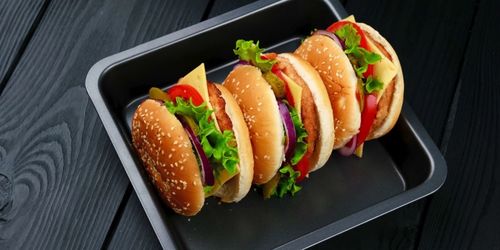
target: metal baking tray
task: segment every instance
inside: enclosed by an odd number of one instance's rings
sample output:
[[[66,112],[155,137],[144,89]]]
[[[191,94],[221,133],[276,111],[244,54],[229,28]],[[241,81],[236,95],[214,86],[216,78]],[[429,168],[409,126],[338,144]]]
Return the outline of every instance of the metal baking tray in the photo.
[[[203,61],[209,70],[208,79],[221,83],[236,61],[232,50],[238,38],[260,40],[261,45],[274,51],[293,51],[312,29],[324,27],[348,15],[337,0],[264,1],[257,2],[106,58],[95,64],[87,75],[86,88],[158,238],[163,248],[221,249],[240,248],[257,249],[266,248],[302,248],[311,246],[430,194],[436,191],[444,182],[447,171],[444,159],[410,108],[405,104],[401,115],[394,129],[382,139],[366,142],[364,158],[342,157],[335,153],[323,168],[311,174],[309,179],[302,183],[303,189],[294,197],[265,200],[253,190],[241,202],[234,204],[221,204],[216,198],[208,198],[203,209],[197,216],[189,218],[177,215],[161,202],[141,165],[131,143],[130,128],[131,116],[139,102],[145,98],[151,86],[167,87]]]

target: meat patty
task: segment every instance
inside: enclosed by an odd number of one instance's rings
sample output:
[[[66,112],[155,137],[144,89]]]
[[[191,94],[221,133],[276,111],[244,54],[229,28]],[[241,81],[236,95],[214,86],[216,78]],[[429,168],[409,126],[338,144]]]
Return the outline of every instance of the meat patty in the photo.
[[[380,127],[387,116],[392,102],[393,96],[395,89],[395,84],[398,76],[396,75],[391,81],[386,88],[382,96],[381,96],[377,105],[377,112],[376,117],[372,126],[370,130],[370,134],[375,130]],[[372,39],[370,39],[377,47],[388,59],[392,61],[392,58],[390,54],[383,46],[383,45],[377,42]]]
[[[306,140],[308,147],[307,153],[310,155],[314,152],[316,141],[318,138],[318,116],[317,111],[312,94],[310,90],[304,81],[286,59],[282,59],[279,63],[279,67],[285,74],[296,82],[302,88],[301,107],[301,117],[306,131],[308,135]]]
[[[232,131],[232,123],[230,119],[225,110],[225,106],[226,104],[224,99],[223,99],[219,90],[215,85],[214,83],[207,83],[209,98],[209,100],[214,110],[215,115],[220,129],[222,131],[228,130]]]

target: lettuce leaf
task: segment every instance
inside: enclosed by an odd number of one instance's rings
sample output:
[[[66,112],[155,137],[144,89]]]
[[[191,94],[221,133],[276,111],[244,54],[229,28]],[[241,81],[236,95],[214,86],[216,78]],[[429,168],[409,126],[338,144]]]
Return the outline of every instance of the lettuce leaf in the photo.
[[[292,166],[296,165],[304,156],[307,150],[307,145],[305,141],[307,134],[303,124],[300,119],[297,111],[294,107],[290,106],[286,101],[284,101],[287,105],[289,111],[296,131],[296,144],[294,152],[290,160],[279,168],[279,173],[280,177],[278,182],[275,188],[273,187],[274,191],[272,195],[275,195],[281,198],[286,194],[289,193],[293,196],[296,193],[301,190],[301,187],[296,184],[296,180],[300,175],[300,171],[295,171]]]
[[[263,72],[267,72],[271,70],[273,66],[277,61],[275,59],[269,60],[271,59],[265,59],[261,58],[261,55],[264,50],[259,47],[259,40],[255,44],[253,40],[247,40],[240,39],[236,41],[236,47],[233,51],[235,55],[239,56],[240,60],[248,62],[262,70]]]
[[[381,60],[381,56],[375,52],[371,52],[361,47],[360,46],[361,37],[357,34],[357,30],[350,24],[348,24],[343,26],[334,32],[338,37],[344,41],[346,47],[344,51],[348,57],[352,64],[357,76],[363,80],[363,84],[365,92],[370,93],[382,89],[383,85],[381,82],[372,77],[367,79],[362,75],[368,70],[368,65],[373,64]]]
[[[276,193],[275,194],[281,198],[286,194],[289,193],[293,196],[299,191],[301,190],[301,187],[296,184],[296,179],[299,177],[300,173],[299,171],[295,171],[291,165],[289,164],[285,164],[287,165],[282,166],[279,171],[281,176],[278,185],[276,189]]]
[[[369,76],[364,84],[365,89],[367,93],[371,93],[375,91],[379,91],[383,89],[384,84],[371,76]]]
[[[305,154],[307,150],[307,144],[305,141],[307,134],[303,124],[300,119],[297,110],[293,107],[289,105],[286,106],[288,107],[296,132],[296,143],[294,152],[289,162],[293,165],[297,165],[298,163],[302,158]]]
[[[186,116],[192,118],[197,124],[199,128],[195,132],[199,139],[205,153],[216,173],[220,172],[222,170],[216,168],[221,166],[231,174],[237,173],[237,164],[239,163],[238,152],[236,146],[234,133],[232,131],[228,130],[221,132],[216,128],[215,123],[211,120],[210,116],[213,111],[208,109],[205,102],[199,106],[194,105],[191,100],[187,101],[177,96],[175,103],[171,101],[165,101],[165,105],[170,112],[175,115]]]

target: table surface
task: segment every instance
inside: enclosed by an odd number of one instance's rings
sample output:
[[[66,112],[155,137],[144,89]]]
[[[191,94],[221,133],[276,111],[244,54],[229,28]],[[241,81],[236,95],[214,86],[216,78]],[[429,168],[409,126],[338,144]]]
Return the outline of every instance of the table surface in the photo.
[[[41,249],[105,248],[120,249],[156,249],[160,246],[112,146],[100,120],[84,88],[85,76],[92,65],[102,58],[242,6],[253,1],[209,0],[128,0],[0,0],[0,249],[36,248]],[[405,97],[443,154],[448,164],[448,179],[442,188],[432,196],[409,205],[320,244],[319,248],[362,249],[500,249],[500,172],[498,166],[500,151],[500,97],[500,80],[495,80],[493,74],[500,63],[500,47],[497,40],[500,36],[500,0],[410,0],[406,1],[392,0],[373,1],[347,0],[342,2],[348,12],[379,30],[392,44],[397,51],[404,69],[406,89]]]

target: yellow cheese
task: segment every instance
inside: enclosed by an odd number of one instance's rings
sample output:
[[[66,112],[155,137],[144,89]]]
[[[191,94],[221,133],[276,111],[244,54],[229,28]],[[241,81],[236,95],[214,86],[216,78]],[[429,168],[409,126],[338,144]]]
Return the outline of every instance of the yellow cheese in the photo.
[[[283,73],[282,75],[285,81],[287,82],[288,86],[289,89],[294,101],[294,106],[297,111],[299,117],[301,120],[301,103],[302,87],[296,83],[289,77],[285,74]]]
[[[207,104],[207,109],[214,110],[209,100],[209,96],[208,92],[206,75],[205,70],[204,63],[200,64],[200,65],[178,81],[178,84],[184,84],[189,85],[195,88],[199,93]],[[215,114],[215,112],[212,112],[211,116],[217,128],[220,130]]]
[[[355,22],[355,17],[352,15],[348,16],[347,18],[343,19],[343,21],[347,21],[354,22],[355,24],[356,20]]]
[[[374,64],[374,74],[375,78],[384,84],[384,86],[382,90],[378,92],[378,99],[380,99],[384,92],[386,88],[395,76],[396,76],[397,72],[397,67],[380,51],[376,45],[372,43],[369,39],[367,39],[369,47],[370,47],[371,51],[376,53],[380,55],[382,57],[381,60]]]

